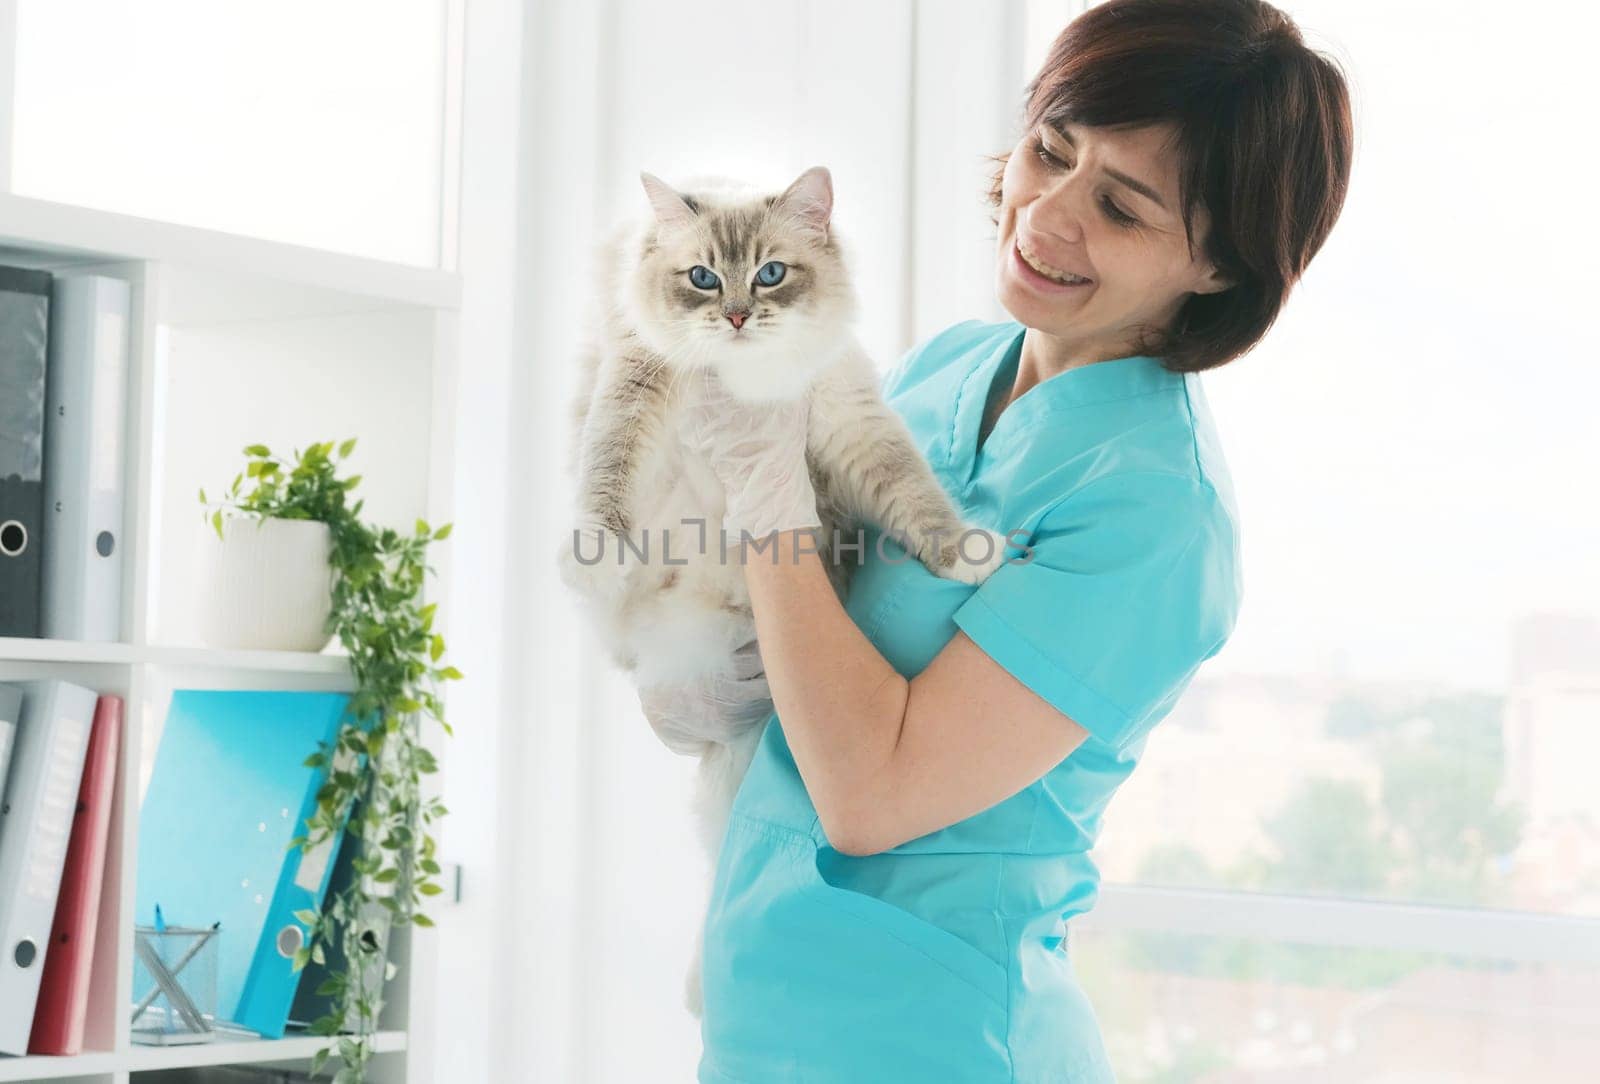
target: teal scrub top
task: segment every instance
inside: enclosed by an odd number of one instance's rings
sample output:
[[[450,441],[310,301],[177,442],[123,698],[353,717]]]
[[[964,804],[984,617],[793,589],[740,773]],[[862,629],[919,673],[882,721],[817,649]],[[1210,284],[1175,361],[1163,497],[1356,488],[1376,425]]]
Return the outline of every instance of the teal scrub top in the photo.
[[[966,520],[1025,540],[1029,549],[977,587],[935,577],[895,542],[871,529],[846,602],[847,612],[880,653],[908,680],[922,670],[960,628],[1003,668],[1087,731],[1087,739],[1041,779],[985,811],[879,854],[848,857],[829,846],[775,713],[770,716],[721,843],[704,931],[701,1084],[966,1081],[1086,1084],[1114,1081],[1095,1015],[1074,974],[1065,938],[1067,920],[1092,908],[1100,879],[1090,856],[1108,799],[1136,765],[1152,726],[1167,714],[1202,662],[1219,650],[1233,629],[1241,597],[1237,520],[1228,473],[1198,376],[1169,371],[1152,357],[1126,357],[1067,370],[1032,387],[1003,410],[980,448],[977,437],[990,390],[1014,378],[1025,329],[1019,324],[967,321],[916,345],[885,378],[883,392]]]

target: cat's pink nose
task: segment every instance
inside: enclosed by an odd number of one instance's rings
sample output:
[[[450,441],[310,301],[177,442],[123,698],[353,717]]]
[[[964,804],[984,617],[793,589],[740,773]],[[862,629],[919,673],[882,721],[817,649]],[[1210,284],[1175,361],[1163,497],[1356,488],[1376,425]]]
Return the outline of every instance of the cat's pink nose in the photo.
[[[725,314],[727,318],[736,330],[741,329],[749,314],[746,312],[735,312]]]

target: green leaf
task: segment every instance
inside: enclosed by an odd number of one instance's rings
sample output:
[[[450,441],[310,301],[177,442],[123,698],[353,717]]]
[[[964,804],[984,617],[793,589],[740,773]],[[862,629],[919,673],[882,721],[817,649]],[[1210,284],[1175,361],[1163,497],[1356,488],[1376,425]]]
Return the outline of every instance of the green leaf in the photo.
[[[442,887],[434,883],[428,882],[420,885],[418,890],[424,895],[433,896],[441,894],[444,891]]]
[[[390,868],[384,870],[377,874],[374,880],[379,883],[391,883],[397,881],[399,877],[399,870],[394,868]]]
[[[309,926],[315,925],[320,917],[316,910],[303,909],[293,912],[295,918],[301,922]]]
[[[436,531],[432,536],[434,541],[441,541],[448,538],[453,528],[453,524],[445,524]]]
[[[416,521],[415,533],[420,536],[426,536],[430,529],[425,520],[418,518]]]
[[[263,457],[270,456],[270,451],[265,445],[259,444],[253,444],[244,448],[244,454],[248,456]]]
[[[463,678],[462,674],[454,665],[446,667],[439,671],[440,678],[446,680],[459,680]]]
[[[357,442],[355,438],[350,438],[342,443],[339,447],[339,455],[341,459],[349,456],[355,447]]]
[[[436,634],[431,637],[430,652],[430,661],[435,662],[439,659],[445,650],[445,646],[443,638]]]
[[[294,952],[292,971],[297,973],[304,968],[311,958],[311,951],[304,947],[301,947]]]
[[[428,927],[434,927],[435,923],[424,914],[419,912],[412,915],[411,921],[417,926]]]
[[[199,499],[200,503],[205,504],[206,502],[206,497],[204,488],[200,486],[199,493]]]
[[[313,1057],[310,1068],[310,1074],[313,1078],[316,1077],[326,1062],[329,1056],[331,1048],[324,1048],[317,1051]]]

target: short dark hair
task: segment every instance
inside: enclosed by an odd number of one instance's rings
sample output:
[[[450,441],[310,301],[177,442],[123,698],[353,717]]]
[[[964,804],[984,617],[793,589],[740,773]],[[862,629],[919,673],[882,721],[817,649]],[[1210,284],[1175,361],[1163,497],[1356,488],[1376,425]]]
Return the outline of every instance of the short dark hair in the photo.
[[[1307,47],[1292,19],[1262,0],[1107,0],[1072,20],[1055,40],[1039,72],[1026,88],[1025,131],[1042,124],[1122,127],[1173,122],[1180,156],[1180,202],[1189,244],[1194,245],[1192,217],[1203,206],[1210,219],[1204,254],[1233,285],[1217,294],[1193,294],[1181,307],[1173,327],[1141,348],[1174,370],[1197,371],[1221,365],[1244,354],[1263,337],[1340,214],[1349,182],[1353,137],[1350,97],[1343,72],[1335,59]],[[988,198],[998,208],[1006,155],[1000,155]]]

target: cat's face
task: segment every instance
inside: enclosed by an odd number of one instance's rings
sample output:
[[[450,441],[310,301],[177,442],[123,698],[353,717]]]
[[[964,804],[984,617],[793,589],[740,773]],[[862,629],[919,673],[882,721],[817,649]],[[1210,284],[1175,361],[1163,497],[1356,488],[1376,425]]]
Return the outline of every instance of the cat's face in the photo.
[[[855,300],[843,254],[831,228],[832,192],[828,171],[819,167],[807,171],[782,193],[760,193],[726,182],[701,182],[678,192],[646,173],[642,178],[654,212],[642,235],[639,263],[631,275],[626,301],[636,329],[649,345],[680,371],[712,367],[734,395],[749,399],[789,398],[800,394],[813,376],[837,358],[855,316]]]

